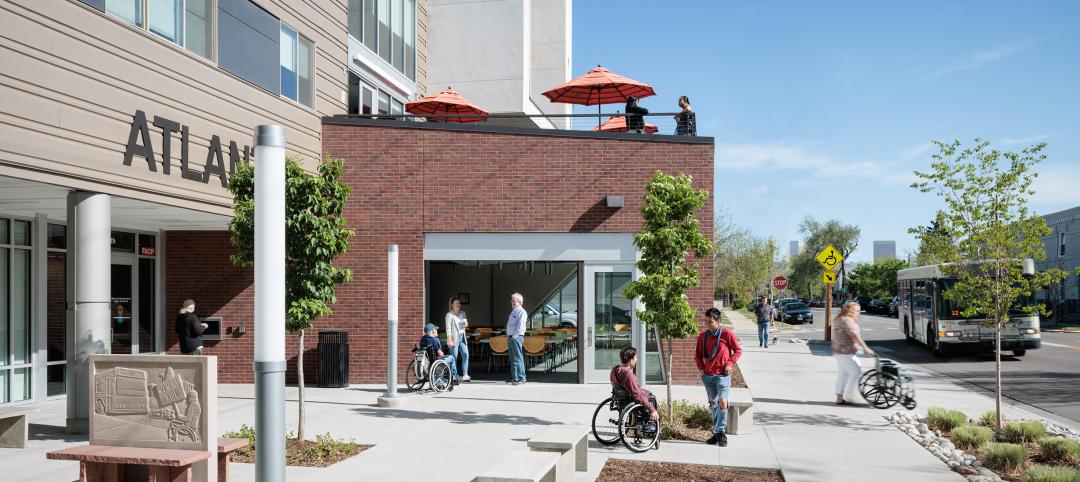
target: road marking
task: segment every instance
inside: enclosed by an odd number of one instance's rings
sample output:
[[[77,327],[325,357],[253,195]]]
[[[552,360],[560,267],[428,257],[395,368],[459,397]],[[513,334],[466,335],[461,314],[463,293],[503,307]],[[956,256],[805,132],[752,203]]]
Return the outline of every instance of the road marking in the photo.
[[[1074,346],[1059,344],[1047,342],[1043,341],[1041,345],[1048,346],[1075,349],[1080,350],[1080,348]]]

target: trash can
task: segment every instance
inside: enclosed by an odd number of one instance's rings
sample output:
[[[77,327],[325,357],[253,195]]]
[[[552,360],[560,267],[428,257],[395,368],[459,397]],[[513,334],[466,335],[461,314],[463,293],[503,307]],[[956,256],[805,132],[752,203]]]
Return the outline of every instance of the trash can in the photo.
[[[318,370],[317,383],[319,387],[348,387],[348,358],[349,354],[348,337],[348,332],[344,330],[320,330],[318,341]]]

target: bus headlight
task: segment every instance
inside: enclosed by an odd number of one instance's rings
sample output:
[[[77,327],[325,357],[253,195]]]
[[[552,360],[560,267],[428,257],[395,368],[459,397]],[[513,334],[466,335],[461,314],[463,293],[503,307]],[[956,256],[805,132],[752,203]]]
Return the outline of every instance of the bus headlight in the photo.
[[[949,331],[944,333],[945,336],[950,337],[956,336],[956,333],[951,331]]]
[[[1024,330],[1024,333],[1029,334],[1036,334],[1040,332],[1039,328],[1028,328]]]

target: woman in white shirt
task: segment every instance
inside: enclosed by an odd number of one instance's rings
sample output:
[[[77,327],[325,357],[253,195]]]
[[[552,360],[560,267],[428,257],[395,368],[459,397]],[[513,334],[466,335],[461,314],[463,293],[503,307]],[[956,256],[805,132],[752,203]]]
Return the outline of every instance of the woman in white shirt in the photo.
[[[455,363],[460,360],[461,366],[459,373],[461,373],[461,381],[468,382],[472,380],[469,374],[469,352],[465,334],[465,329],[468,325],[466,314],[461,308],[460,300],[456,297],[452,297],[449,301],[449,311],[445,317],[445,331],[447,339],[448,350],[450,354],[454,356]]]

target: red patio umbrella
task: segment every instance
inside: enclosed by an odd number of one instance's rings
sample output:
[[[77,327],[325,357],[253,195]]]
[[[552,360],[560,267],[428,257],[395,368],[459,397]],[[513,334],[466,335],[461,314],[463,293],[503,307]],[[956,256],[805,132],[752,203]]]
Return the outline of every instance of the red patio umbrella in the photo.
[[[476,115],[479,117],[448,117],[442,118],[443,121],[460,123],[485,121],[489,112],[473,104],[449,87],[437,94],[412,101],[406,104],[406,111],[412,114],[422,115],[429,114],[462,115]]]
[[[601,104],[624,103],[631,95],[640,98],[655,95],[652,86],[614,73],[599,65],[584,75],[543,93],[552,102],[567,103],[581,105],[598,105],[598,115]],[[600,121],[598,116],[598,126]]]
[[[627,132],[626,118],[622,115],[617,115],[611,117],[596,128],[590,129],[593,131],[616,132]],[[659,129],[656,125],[645,123],[644,132],[648,134],[653,134],[657,133]]]

